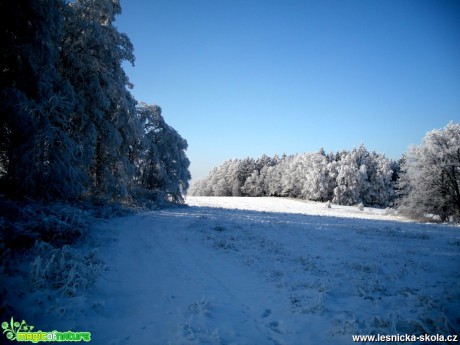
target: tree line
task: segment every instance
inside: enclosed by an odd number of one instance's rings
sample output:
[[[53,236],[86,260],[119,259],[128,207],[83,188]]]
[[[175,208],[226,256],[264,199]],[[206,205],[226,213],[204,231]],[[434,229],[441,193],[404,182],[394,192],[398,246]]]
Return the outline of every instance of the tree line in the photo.
[[[265,155],[255,160],[252,158],[229,160],[211,171],[208,177],[195,184],[190,192],[195,195],[224,196],[273,196],[299,198],[316,201],[331,201],[336,204],[347,205],[354,205],[360,203],[385,207],[393,201],[395,195],[393,186],[396,180],[398,163],[374,152],[369,152],[363,144],[354,150],[334,153],[327,153],[322,149],[317,153],[307,153],[278,157],[269,157]]]
[[[134,64],[133,46],[128,36],[119,32],[113,23],[121,8],[118,0],[79,0],[75,1],[55,0],[0,1],[2,17],[0,34],[2,43],[0,59],[0,193],[11,198],[30,198],[44,200],[76,200],[89,197],[107,200],[136,199],[143,198],[182,202],[190,180],[189,161],[185,153],[187,142],[164,120],[160,107],[136,102],[130,91],[132,86],[121,64],[126,61]]]
[[[403,213],[418,218],[427,216],[444,221],[450,219],[460,221],[460,125],[452,122],[444,128],[428,132],[420,145],[411,147],[398,161],[392,160],[374,151],[369,152],[363,144],[349,151],[345,150],[335,153],[327,153],[322,149],[317,153],[309,153],[269,157],[265,155],[257,159],[250,158],[229,160],[211,170],[207,177],[193,184],[190,191],[191,195],[212,196],[272,196],[300,198],[315,201],[327,201],[342,205],[358,205],[385,207],[394,206]]]

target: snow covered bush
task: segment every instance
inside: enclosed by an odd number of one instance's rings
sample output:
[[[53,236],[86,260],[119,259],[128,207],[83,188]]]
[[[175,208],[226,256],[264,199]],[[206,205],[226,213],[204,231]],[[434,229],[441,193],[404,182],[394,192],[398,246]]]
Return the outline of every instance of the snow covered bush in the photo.
[[[78,208],[65,204],[58,203],[48,205],[44,208],[35,208],[27,206],[24,212],[28,212],[30,213],[27,217],[35,223],[29,223],[32,232],[38,232],[40,235],[40,239],[53,245],[57,246],[61,246],[65,244],[72,244],[81,236],[87,232],[91,217],[89,213]]]
[[[98,258],[96,250],[92,250],[83,255],[81,248],[77,248],[66,245],[60,248],[56,248],[48,243],[39,241],[35,245],[32,252],[35,256],[31,269],[29,277],[31,290],[47,288],[58,289],[63,295],[74,296],[79,290],[85,289],[92,285],[105,266],[103,262]]]
[[[26,202],[13,202],[9,200],[3,200],[0,204],[0,223],[0,281],[16,282],[17,293],[27,294],[31,291],[38,290],[44,291],[51,290],[59,291],[65,295],[75,295],[79,290],[89,287],[100,273],[104,265],[98,257],[96,251],[82,248],[80,240],[88,231],[94,218],[92,211],[82,209],[66,204],[46,204]],[[0,288],[0,316],[11,315],[14,303],[14,297],[6,291]]]
[[[83,209],[63,203],[50,203],[50,204],[14,201],[6,199],[0,199],[0,204],[1,208],[0,215],[2,233],[1,240],[4,246],[13,250],[30,248],[36,240],[48,242],[55,246],[61,246],[65,244],[71,244],[87,232],[92,220],[92,215],[91,211]]]

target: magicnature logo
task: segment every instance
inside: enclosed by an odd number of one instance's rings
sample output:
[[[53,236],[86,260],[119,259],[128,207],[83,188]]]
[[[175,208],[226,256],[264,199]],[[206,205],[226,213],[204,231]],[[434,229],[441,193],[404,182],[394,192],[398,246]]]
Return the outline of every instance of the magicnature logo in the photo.
[[[12,316],[10,322],[2,322],[3,335],[6,333],[6,338],[12,341],[25,342],[31,342],[35,343],[42,342],[78,342],[82,341],[87,342],[91,341],[91,332],[75,332],[71,331],[63,332],[59,332],[55,330],[51,332],[44,332],[40,330],[32,333],[34,326],[27,325],[27,324],[23,319],[21,323],[15,321]]]

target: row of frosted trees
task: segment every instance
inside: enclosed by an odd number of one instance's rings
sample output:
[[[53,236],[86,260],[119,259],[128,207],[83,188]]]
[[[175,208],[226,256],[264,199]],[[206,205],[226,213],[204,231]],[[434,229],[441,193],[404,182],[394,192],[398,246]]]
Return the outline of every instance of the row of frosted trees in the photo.
[[[187,142],[163,120],[160,107],[137,103],[130,92],[131,85],[122,67],[124,61],[134,64],[133,47],[128,37],[117,30],[113,23],[121,8],[118,0],[80,0],[74,1],[54,0],[1,1],[0,10],[3,19],[0,23],[1,46],[0,65],[0,193],[12,197],[24,197],[40,199],[79,199],[87,196],[113,200],[117,199],[146,197],[181,201],[190,181],[189,162],[185,154]]]
[[[362,203],[366,205],[377,205],[385,207],[391,204],[394,199],[395,193],[394,185],[398,168],[398,163],[388,159],[383,155],[368,151],[362,144],[359,148],[334,154],[327,154],[322,150],[318,153],[307,153],[280,157],[271,157],[263,156],[256,160],[251,158],[231,160],[225,162],[219,167],[213,169],[207,178],[197,182],[190,191],[194,195],[217,196],[275,196],[299,198],[317,201],[331,201],[338,204],[351,205]]]
[[[191,189],[192,195],[217,196],[282,196],[300,198],[317,201],[331,201],[336,204],[351,205],[362,203],[369,206],[395,206],[401,212],[412,217],[420,219],[427,217],[444,221],[460,221],[460,127],[458,123],[450,122],[445,128],[428,131],[420,145],[410,147],[399,161],[393,161],[378,153],[368,152],[363,145],[354,150],[327,154],[322,150],[318,153],[309,153],[280,158],[264,156],[256,160],[249,158],[241,160],[230,160],[213,169],[206,178],[194,184]]]

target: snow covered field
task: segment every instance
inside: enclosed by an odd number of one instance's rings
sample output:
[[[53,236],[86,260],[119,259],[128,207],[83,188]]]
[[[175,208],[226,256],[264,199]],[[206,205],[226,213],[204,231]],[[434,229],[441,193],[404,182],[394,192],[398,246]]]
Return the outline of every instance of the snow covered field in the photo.
[[[298,199],[266,197],[253,198],[249,197],[188,197],[187,202],[189,206],[201,206],[223,208],[245,210],[265,212],[302,214],[307,215],[330,216],[352,218],[371,219],[390,220],[407,221],[407,219],[388,215],[389,211],[382,209],[364,207],[364,210],[360,210],[356,207],[344,206],[331,204],[329,209],[325,203],[314,202]]]
[[[460,328],[460,229],[453,226],[413,223],[388,215],[384,211],[332,205],[330,210],[324,204],[277,198],[188,197],[186,201],[189,206],[165,209],[111,220],[99,225],[87,246],[99,247],[99,256],[106,262],[107,268],[98,279],[95,285],[81,295],[69,298],[42,292],[28,294],[18,302],[17,310],[24,310],[22,317],[41,330],[78,330],[91,332],[95,344],[352,344],[352,334],[456,334]]]

